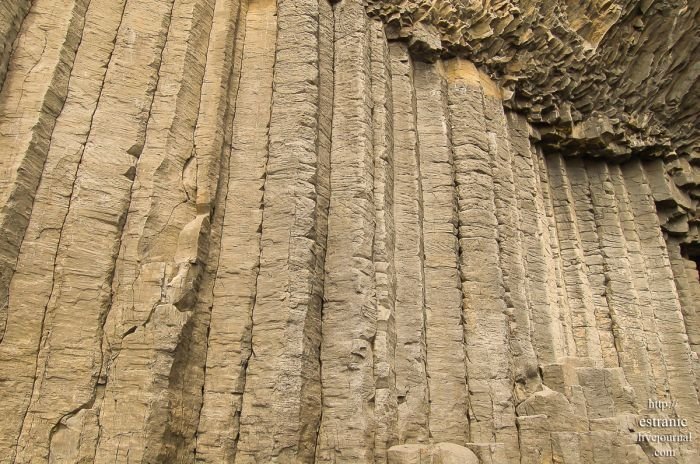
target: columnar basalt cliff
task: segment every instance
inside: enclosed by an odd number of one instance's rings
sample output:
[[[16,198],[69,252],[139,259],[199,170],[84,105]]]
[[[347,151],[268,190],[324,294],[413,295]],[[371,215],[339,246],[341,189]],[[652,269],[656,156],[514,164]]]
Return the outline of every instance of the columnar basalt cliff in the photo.
[[[700,303],[698,205],[700,194],[700,2],[685,0],[504,0],[489,2],[454,0],[2,0],[0,14],[0,463],[480,463],[485,464],[696,463],[700,444]]]

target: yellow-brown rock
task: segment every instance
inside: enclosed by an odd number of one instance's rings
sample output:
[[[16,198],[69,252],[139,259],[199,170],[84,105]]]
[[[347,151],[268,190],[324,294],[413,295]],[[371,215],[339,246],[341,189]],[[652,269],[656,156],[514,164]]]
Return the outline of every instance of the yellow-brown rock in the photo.
[[[0,6],[0,463],[454,464],[532,464],[697,463],[700,428],[700,239],[698,209],[700,183],[699,2],[683,0],[504,0],[489,2],[446,0],[3,0]]]

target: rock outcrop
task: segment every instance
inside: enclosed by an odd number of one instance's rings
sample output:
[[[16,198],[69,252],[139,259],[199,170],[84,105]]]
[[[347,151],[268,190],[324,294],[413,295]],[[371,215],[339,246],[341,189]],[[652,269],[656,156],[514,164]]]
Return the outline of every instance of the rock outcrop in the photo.
[[[695,463],[700,444],[700,302],[698,204],[700,185],[698,2],[678,0],[557,1],[201,0],[3,0],[0,11],[0,463],[499,463]]]

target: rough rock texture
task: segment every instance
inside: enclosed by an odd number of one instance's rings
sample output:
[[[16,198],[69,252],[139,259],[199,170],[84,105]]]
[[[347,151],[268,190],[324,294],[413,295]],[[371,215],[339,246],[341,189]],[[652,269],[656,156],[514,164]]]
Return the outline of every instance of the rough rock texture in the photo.
[[[423,463],[440,464],[479,464],[479,459],[470,449],[451,443],[440,443],[433,446],[421,445],[396,445],[389,449],[388,454],[388,460],[389,464],[419,464]]]
[[[700,434],[700,301],[698,205],[700,190],[697,2],[676,0],[610,1],[310,0],[4,0],[0,12],[0,463],[483,463],[695,463],[699,442],[655,443],[638,436]],[[685,420],[678,427],[646,427],[650,420]]]
[[[573,0],[501,0],[487,3],[459,0],[368,0],[368,11],[387,22],[390,37],[406,38],[416,52],[433,59],[447,55],[467,55],[475,62],[484,65],[508,91],[510,105],[529,114],[533,121],[552,124],[548,131],[563,131],[556,138],[568,136],[584,148],[623,153],[664,144],[688,154],[698,147],[698,135],[691,129],[697,126],[698,78],[700,71],[696,61],[700,53],[697,24],[700,7],[697,2],[684,0],[591,0],[582,2]]]

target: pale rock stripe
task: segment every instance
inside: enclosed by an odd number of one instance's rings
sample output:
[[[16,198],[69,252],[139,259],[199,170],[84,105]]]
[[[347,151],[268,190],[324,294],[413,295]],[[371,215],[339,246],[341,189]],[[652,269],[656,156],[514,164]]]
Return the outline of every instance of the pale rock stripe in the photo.
[[[515,357],[519,358],[516,374],[515,393],[519,399],[523,399],[538,389],[540,384],[539,376],[535,375],[537,371],[538,361],[534,346],[534,315],[538,313],[534,306],[547,308],[546,304],[549,299],[550,291],[547,285],[550,258],[548,254],[545,225],[542,219],[545,215],[540,182],[540,167],[534,158],[528,138],[528,126],[524,118],[514,113],[507,113],[510,144],[512,153],[512,175],[515,188],[514,195],[517,201],[518,234],[522,249],[521,253],[526,290],[525,306],[514,314],[515,323],[518,327],[511,342]]]
[[[462,285],[466,373],[468,378],[470,442],[502,442],[508,450],[508,459],[519,459],[512,384],[514,366],[509,347],[510,330],[505,297],[503,274],[500,265],[495,190],[493,178],[493,137],[489,137],[485,123],[485,92],[493,91],[470,63],[453,62],[448,69],[448,95],[458,203],[460,270]]]
[[[572,311],[573,331],[575,346],[575,351],[569,355],[592,358],[596,363],[602,363],[601,338],[596,323],[595,306],[588,275],[580,233],[576,218],[574,194],[568,176],[564,158],[560,155],[552,155],[547,157],[547,177],[554,216],[562,261],[563,282],[566,287],[569,305]]]
[[[610,311],[606,297],[604,262],[599,240],[587,176],[581,160],[572,159],[567,161],[566,166],[568,180],[572,194],[574,210],[579,239],[582,250],[586,273],[592,294],[595,318],[601,345],[601,350],[605,367],[620,367],[620,361],[618,356]],[[547,156],[548,164],[551,158]]]
[[[240,423],[240,433],[235,463],[269,462],[274,459],[284,462],[312,462],[321,410],[319,351],[321,333],[322,265],[325,253],[324,220],[328,191],[324,184],[328,167],[323,148],[327,127],[322,112],[325,108],[327,74],[321,72],[326,59],[319,51],[319,40],[326,40],[328,15],[327,5],[317,0],[280,0],[277,4],[277,38],[267,164],[261,233],[262,251],[253,311],[252,352],[247,368]],[[319,86],[322,75],[324,88]]]
[[[374,154],[371,109],[371,28],[360,0],[347,0],[335,6],[335,90],[333,112],[330,183],[331,191],[328,221],[328,237],[325,269],[321,361],[323,409],[315,463],[370,463],[374,461],[374,369],[372,344],[377,328],[376,288],[372,255],[375,227],[373,189]]]
[[[238,96],[235,104],[228,184],[219,265],[213,290],[213,301],[209,331],[204,400],[201,418],[197,451],[199,462],[234,462],[245,377],[245,369],[251,354],[252,311],[255,300],[256,283],[260,256],[260,234],[267,154],[276,36],[276,8],[273,2],[252,2],[248,7],[245,22],[245,39]]]
[[[413,63],[404,45],[391,42],[390,47],[392,86],[394,149],[394,215],[396,238],[394,253],[396,270],[396,298],[395,307],[396,329],[396,358],[395,362],[398,411],[399,442],[428,442],[429,399],[426,370],[424,279],[422,221],[422,195],[419,165],[419,144],[415,117],[416,105],[413,78]]]
[[[464,330],[462,322],[462,291],[458,265],[458,249],[457,230],[458,224],[453,153],[451,143],[451,130],[447,105],[447,84],[441,62],[431,65],[420,63],[416,66],[414,78],[417,104],[416,120],[421,149],[420,156],[420,169],[422,184],[422,219],[424,254],[427,359],[426,364],[430,397],[430,433],[435,441],[465,443],[468,438],[467,396],[464,348],[463,344]]]
[[[389,48],[381,22],[372,21],[371,52],[372,90],[373,102],[374,198],[376,223],[373,250],[373,259],[375,270],[377,301],[377,333],[373,344],[375,388],[375,406],[376,428],[374,458],[375,464],[383,464],[387,462],[387,450],[398,443],[398,403],[396,385],[395,359],[396,353],[396,323],[395,312],[396,292],[395,241],[396,243],[394,216],[394,148],[392,82],[391,77]]]

